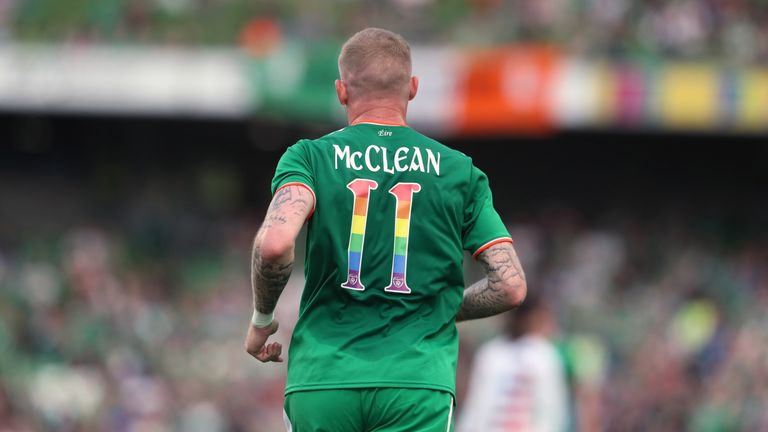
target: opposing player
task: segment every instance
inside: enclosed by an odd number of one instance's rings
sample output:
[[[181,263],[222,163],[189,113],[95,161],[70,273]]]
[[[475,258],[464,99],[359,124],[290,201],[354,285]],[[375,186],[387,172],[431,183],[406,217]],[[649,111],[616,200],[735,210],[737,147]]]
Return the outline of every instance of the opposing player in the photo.
[[[457,428],[458,432],[503,432],[507,431],[552,432],[563,432],[568,430],[568,392],[563,362],[555,346],[550,340],[557,328],[553,313],[540,297],[534,296],[528,298],[516,312],[507,318],[507,325],[504,334],[484,344],[476,354],[465,405]]]
[[[410,48],[403,38],[386,30],[370,28],[357,33],[346,42],[339,57],[340,80],[335,81],[339,101],[346,108],[349,126],[316,140],[301,140],[288,149],[278,164],[272,184],[273,199],[254,243],[252,270],[255,310],[245,343],[247,351],[262,362],[282,361],[280,343],[266,341],[278,329],[272,312],[293,268],[295,238],[304,223],[308,223],[304,290],[290,348],[285,403],[286,427],[293,431],[446,431],[452,429],[458,338],[455,322],[494,315],[517,307],[527,294],[524,275],[509,234],[493,206],[487,178],[466,156],[416,132],[406,125],[407,104],[417,93],[418,79],[411,76]],[[464,290],[462,266],[463,250],[469,251],[483,264],[487,277]]]

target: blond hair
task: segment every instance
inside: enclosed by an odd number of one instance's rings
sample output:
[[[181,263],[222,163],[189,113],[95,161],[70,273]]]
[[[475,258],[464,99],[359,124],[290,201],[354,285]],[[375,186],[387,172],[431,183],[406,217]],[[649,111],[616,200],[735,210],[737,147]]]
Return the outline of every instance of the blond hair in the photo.
[[[340,53],[338,63],[341,78],[346,84],[350,94],[367,94],[407,96],[411,74],[411,57],[410,48],[406,40],[401,36],[387,30],[376,28],[367,28],[350,37],[343,46]]]

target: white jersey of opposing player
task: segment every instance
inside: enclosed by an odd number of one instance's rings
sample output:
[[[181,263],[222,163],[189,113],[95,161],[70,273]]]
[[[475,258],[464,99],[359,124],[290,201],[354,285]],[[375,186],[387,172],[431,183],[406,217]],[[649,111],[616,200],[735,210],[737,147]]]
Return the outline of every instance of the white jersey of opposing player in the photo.
[[[567,425],[567,390],[562,361],[551,342],[539,336],[527,336],[517,339],[497,338],[483,345],[476,355],[470,378],[470,385],[457,432],[564,432]]]

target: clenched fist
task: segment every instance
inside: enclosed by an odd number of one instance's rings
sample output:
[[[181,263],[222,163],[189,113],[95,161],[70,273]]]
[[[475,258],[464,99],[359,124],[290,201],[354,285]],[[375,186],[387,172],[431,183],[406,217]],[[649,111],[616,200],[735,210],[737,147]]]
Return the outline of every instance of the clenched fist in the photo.
[[[251,355],[262,362],[284,362],[281,356],[282,350],[282,345],[277,342],[266,344],[268,338],[278,330],[278,321],[273,321],[270,325],[262,328],[258,328],[249,324],[245,342],[245,350]]]

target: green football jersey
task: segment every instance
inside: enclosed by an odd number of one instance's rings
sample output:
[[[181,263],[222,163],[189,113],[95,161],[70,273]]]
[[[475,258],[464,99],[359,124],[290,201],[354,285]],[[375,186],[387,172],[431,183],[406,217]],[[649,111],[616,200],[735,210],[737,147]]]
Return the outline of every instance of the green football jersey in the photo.
[[[302,140],[287,149],[278,164],[272,184],[272,192],[288,184],[302,183],[314,192],[316,205],[308,221],[305,268],[305,285],[289,352],[286,393],[303,390],[338,388],[389,387],[429,388],[454,393],[458,343],[455,321],[463,295],[463,249],[476,255],[494,242],[512,241],[493,205],[487,177],[473,165],[470,158],[406,127],[361,122],[315,140]]]

